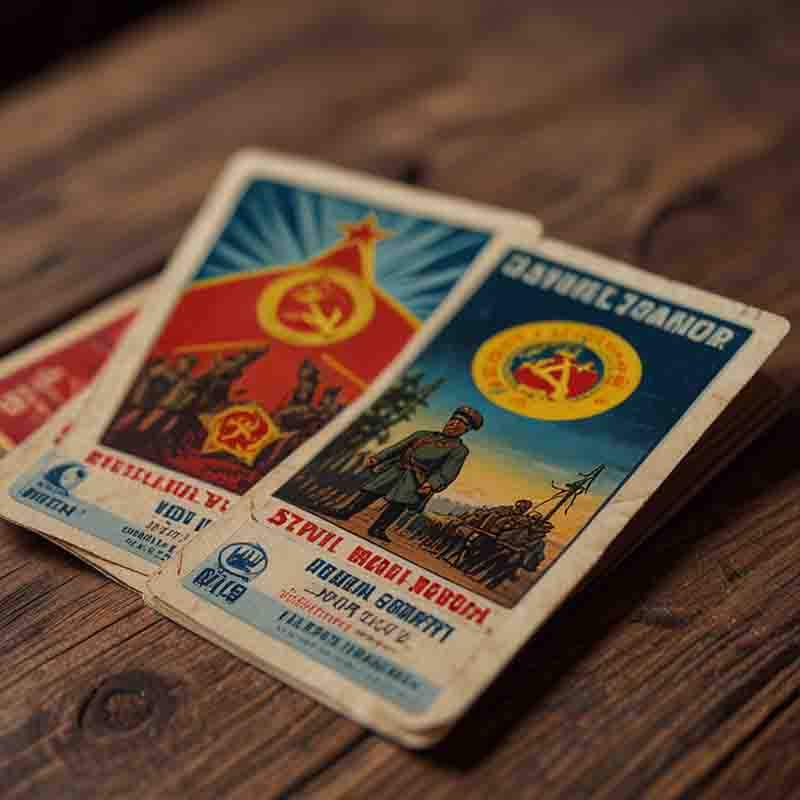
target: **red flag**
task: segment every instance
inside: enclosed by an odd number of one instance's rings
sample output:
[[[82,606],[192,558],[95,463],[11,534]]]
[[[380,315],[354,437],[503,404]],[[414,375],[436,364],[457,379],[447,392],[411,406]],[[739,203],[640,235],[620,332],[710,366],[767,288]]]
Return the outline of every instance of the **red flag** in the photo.
[[[342,239],[307,262],[205,280],[188,288],[175,306],[129,395],[104,437],[104,443],[237,492],[244,491],[329,421],[341,407],[356,398],[399,352],[419,326],[419,320],[374,282],[375,245],[392,234],[379,228],[372,213],[362,220],[341,224]]]

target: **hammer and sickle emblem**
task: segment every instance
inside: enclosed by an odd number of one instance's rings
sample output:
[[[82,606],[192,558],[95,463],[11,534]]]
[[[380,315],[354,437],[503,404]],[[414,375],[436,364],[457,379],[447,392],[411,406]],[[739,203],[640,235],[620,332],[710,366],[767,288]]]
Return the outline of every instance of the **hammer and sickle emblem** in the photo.
[[[202,414],[199,418],[207,433],[206,438],[201,449],[202,454],[223,452],[232,455],[249,466],[253,465],[260,452],[268,445],[280,437],[282,433],[267,412],[256,403],[237,404],[216,414]]]
[[[267,333],[279,340],[297,346],[326,346],[348,339],[362,331],[374,316],[377,303],[370,285],[360,277],[346,270],[334,267],[302,269],[282,276],[269,283],[260,296],[257,305],[257,316],[260,324]]]
[[[286,318],[300,320],[322,336],[330,339],[335,333],[344,316],[342,309],[336,305],[327,314],[321,304],[328,297],[333,293],[331,283],[327,281],[321,281],[314,284],[308,284],[293,291],[292,296],[297,302],[305,305],[308,310],[300,312],[290,312],[286,314]]]
[[[258,420],[250,418],[241,414],[233,415],[225,419],[220,434],[220,439],[226,441],[236,441],[241,437],[246,441],[250,441],[254,433],[258,430],[262,423]]]

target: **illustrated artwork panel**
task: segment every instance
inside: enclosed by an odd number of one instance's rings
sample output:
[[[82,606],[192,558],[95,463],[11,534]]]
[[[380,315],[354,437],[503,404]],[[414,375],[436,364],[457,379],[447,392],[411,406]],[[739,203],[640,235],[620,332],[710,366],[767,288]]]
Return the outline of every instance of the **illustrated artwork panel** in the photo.
[[[264,179],[249,184],[219,237],[179,299],[128,392],[101,438],[101,444],[240,495],[312,436],[364,390],[401,349],[459,279],[489,239],[489,234]]]
[[[503,606],[513,607],[572,542],[665,436],[751,334],[748,329],[596,277],[555,261],[517,250],[507,258],[387,392],[276,492],[274,496],[364,539],[366,554],[385,550]],[[290,520],[285,509],[273,522],[283,525]]]

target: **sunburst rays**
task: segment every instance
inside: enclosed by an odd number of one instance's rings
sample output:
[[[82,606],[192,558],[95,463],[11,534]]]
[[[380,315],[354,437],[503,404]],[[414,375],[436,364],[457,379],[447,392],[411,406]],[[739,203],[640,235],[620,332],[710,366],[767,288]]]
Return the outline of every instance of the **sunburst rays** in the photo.
[[[489,238],[489,233],[470,230],[334,196],[267,181],[258,181],[251,185],[243,195],[233,215],[195,277],[200,280],[273,266],[305,262],[341,239],[340,223],[356,222],[373,211],[381,228],[391,231],[393,235],[376,246],[375,277],[382,288],[405,306],[419,319],[426,319],[465,272]]]

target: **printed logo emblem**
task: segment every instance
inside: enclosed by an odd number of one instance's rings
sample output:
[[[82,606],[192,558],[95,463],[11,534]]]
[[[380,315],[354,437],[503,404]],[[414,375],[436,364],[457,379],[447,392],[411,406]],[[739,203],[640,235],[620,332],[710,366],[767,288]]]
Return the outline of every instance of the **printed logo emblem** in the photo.
[[[358,277],[341,270],[331,269],[310,269],[275,280],[264,292],[259,301],[258,311],[260,320],[266,331],[281,340],[296,345],[326,345],[346,339],[360,332],[374,316],[375,302],[372,292]]]
[[[619,335],[602,327],[570,321],[548,321],[524,324],[499,332],[483,343],[474,356],[472,364],[472,377],[477,387],[487,398],[500,407],[522,416],[549,421],[582,419],[602,413],[624,402],[638,386],[642,373],[641,359],[631,345]]]
[[[51,491],[66,496],[79,484],[88,477],[88,471],[83,464],[73,462],[69,462],[52,467],[44,473],[43,477]]]
[[[216,414],[201,414],[199,418],[208,433],[200,451],[204,454],[220,452],[228,453],[249,466],[253,466],[262,449],[280,437],[281,432],[268,413],[257,403],[251,402],[231,406]]]
[[[390,233],[379,228],[375,217],[371,214],[361,221],[342,225],[345,237],[328,252],[315,258],[309,265],[295,270],[271,282],[259,297],[257,311],[259,322],[265,331],[279,340],[297,346],[325,346],[348,339],[362,331],[375,315],[376,305],[372,285],[372,266],[375,242],[387,238]]]
[[[253,543],[233,543],[222,548],[218,556],[219,567],[225,572],[246,581],[256,578],[264,572],[268,563],[268,558],[266,552],[260,545]]]

